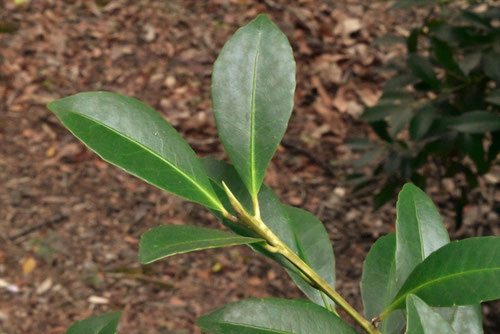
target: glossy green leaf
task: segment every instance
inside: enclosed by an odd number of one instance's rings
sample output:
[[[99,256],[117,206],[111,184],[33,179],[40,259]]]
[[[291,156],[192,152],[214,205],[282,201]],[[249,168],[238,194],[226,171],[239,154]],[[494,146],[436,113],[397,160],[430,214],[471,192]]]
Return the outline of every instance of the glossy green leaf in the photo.
[[[243,237],[224,231],[200,227],[190,226],[162,226],[151,229],[142,235],[139,247],[139,259],[141,263],[146,264],[169,256],[198,250],[223,247],[263,242],[262,239]]]
[[[485,101],[495,105],[500,106],[500,88],[489,93],[485,99]]]
[[[266,15],[261,15],[244,27],[240,28],[224,46],[214,66],[212,78],[212,95],[215,118],[222,142],[226,151],[252,196],[258,193],[268,164],[284,134],[292,111],[295,86],[295,63],[292,50],[286,37]]]
[[[198,158],[191,148],[173,128],[170,124],[151,108],[135,99],[107,92],[91,92],[77,94],[51,103],[47,106],[73,134],[105,160],[146,181],[160,188],[213,209],[219,210],[222,206],[216,196]]]
[[[308,301],[297,300],[273,299],[249,299],[229,304],[209,314],[197,319],[196,324],[203,330],[209,333],[218,334],[255,334],[276,333],[286,334],[290,333],[297,334],[314,334],[325,333],[348,334],[355,334],[356,332],[353,328],[344,323],[340,318],[331,312]]]
[[[409,294],[415,294],[431,306],[446,306],[475,304],[500,298],[500,237],[478,237],[452,242],[435,251],[414,269],[407,279],[391,304],[386,310],[385,313],[404,307],[405,299]]]
[[[116,334],[117,328],[121,315],[120,311],[115,312],[109,313],[97,316],[93,316],[88,318],[81,321],[76,322],[73,326],[66,331],[66,334]]]
[[[475,305],[460,306],[450,307],[434,307],[433,309],[438,313],[450,324],[454,331],[460,334],[483,334],[482,321],[482,313],[480,303]]]
[[[335,260],[332,246],[327,232],[322,222],[313,215],[305,210],[285,205],[283,207],[296,238],[299,253],[298,256],[308,264],[328,283],[335,288]],[[313,288],[299,277],[294,281],[304,282],[299,286],[304,293],[314,302],[319,305],[324,305],[324,298],[328,300],[328,304],[333,305],[335,303],[326,296],[322,296],[320,291]],[[295,271],[290,271],[289,275],[296,275]]]
[[[435,73],[432,65],[429,60],[416,54],[410,54],[408,57],[408,64],[414,75],[429,85],[430,87],[435,88],[439,87],[440,83]]]
[[[216,193],[226,209],[234,214],[235,214],[232,208],[228,198],[222,186],[222,182],[224,181],[231,191],[246,209],[253,214],[253,210],[252,199],[243,182],[233,165],[226,162],[207,157],[201,159],[202,164],[211,182]]]
[[[420,263],[430,254],[450,241],[448,234],[443,224],[440,216],[433,203],[424,192],[412,184],[405,184],[399,194],[397,204],[396,237],[396,266],[397,278],[400,283],[404,282],[410,273]]]
[[[396,270],[398,282],[398,289],[403,284],[413,269],[432,253],[446,244],[450,241],[448,234],[442,222],[442,219],[430,198],[421,190],[412,184],[406,184],[399,194],[397,205],[396,238]],[[459,310],[453,309],[449,312],[457,313],[461,313],[456,316],[461,317],[472,316],[468,319],[471,324],[481,323],[481,318],[474,315],[468,315],[468,308],[465,307]],[[444,308],[441,312],[448,312]],[[474,308],[474,306],[469,306],[469,308]]]
[[[433,334],[437,333],[444,334],[456,334],[456,333],[451,326],[440,314],[436,312],[423,301],[415,295],[410,295],[406,298],[407,320],[407,329],[405,334]]]
[[[494,112],[488,111],[472,111],[463,114],[450,120],[450,127],[458,131],[466,133],[480,133],[489,132],[493,131],[500,130],[500,114]]]
[[[363,272],[361,282],[361,292],[365,315],[367,319],[371,319],[381,314],[384,310],[392,301],[398,290],[396,279],[395,264],[395,259],[396,241],[395,234],[391,233],[378,239],[372,246],[367,256],[363,266]],[[405,323],[405,317],[403,312],[399,310],[393,312],[379,324],[380,331],[385,334],[399,334]]]

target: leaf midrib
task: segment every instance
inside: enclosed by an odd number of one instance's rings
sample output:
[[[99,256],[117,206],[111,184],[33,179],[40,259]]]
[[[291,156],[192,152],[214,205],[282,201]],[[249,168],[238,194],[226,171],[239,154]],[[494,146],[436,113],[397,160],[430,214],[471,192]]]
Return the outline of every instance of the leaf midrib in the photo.
[[[420,250],[421,260],[420,262],[424,260],[425,258],[424,246],[424,242],[422,234],[422,226],[420,218],[419,211],[417,207],[415,194],[413,190],[411,190],[412,200],[415,212],[415,214],[417,222],[417,227],[419,235],[420,245]],[[413,267],[412,270],[414,269]]]
[[[412,294],[417,294],[415,293],[427,286],[440,281],[444,281],[452,278],[458,276],[465,275],[463,276],[470,275],[476,273],[491,271],[495,271],[500,270],[500,267],[490,267],[492,268],[477,269],[466,271],[459,272],[447,275],[442,276],[432,280],[426,282],[408,291],[396,299],[394,301],[387,309],[392,311],[394,308],[390,306],[401,304],[401,300],[405,299],[407,295]]]
[[[262,32],[262,24],[260,24],[259,29],[256,52],[254,60],[254,65],[252,83],[251,109],[251,115],[250,138],[250,166],[249,164],[250,172],[250,182],[252,190],[252,196],[256,196],[257,192],[256,170],[255,153],[255,97],[257,76],[258,64],[258,60],[260,51],[260,47]]]
[[[170,161],[164,157],[158,154],[143,144],[133,139],[121,132],[116,130],[109,126],[99,121],[84,114],[73,111],[69,111],[69,113],[78,115],[107,129],[112,132],[117,134],[128,141],[138,146],[148,152],[152,155],[163,161],[191,183],[202,192],[203,195],[207,198],[221,211],[222,206],[207,190],[194,179],[176,166]],[[97,152],[92,149],[96,154],[100,156],[103,160],[108,161]],[[78,136],[72,131],[68,128],[77,138]]]

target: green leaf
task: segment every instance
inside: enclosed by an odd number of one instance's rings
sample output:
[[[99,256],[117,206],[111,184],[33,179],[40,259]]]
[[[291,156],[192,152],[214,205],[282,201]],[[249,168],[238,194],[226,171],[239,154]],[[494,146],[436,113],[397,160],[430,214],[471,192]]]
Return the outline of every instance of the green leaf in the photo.
[[[406,45],[407,43],[407,50],[409,54],[417,52],[419,35],[420,35],[420,29],[413,29],[407,39]]]
[[[289,333],[298,334],[312,334],[325,333],[348,334],[355,334],[356,332],[353,328],[344,323],[340,318],[331,312],[310,302],[299,300],[270,299],[249,299],[238,302],[231,303],[209,314],[197,319],[196,324],[204,331],[211,333],[230,334],[228,333],[251,334],[278,333],[285,334]]]
[[[88,318],[77,322],[66,331],[66,334],[115,334],[117,330],[118,323],[122,314],[119,310],[114,312],[105,314],[104,315],[94,316]]]
[[[468,21],[477,27],[480,28],[488,30],[492,29],[492,27],[490,23],[488,18],[470,11],[461,11],[461,15],[464,19]]]
[[[161,116],[148,106],[135,99],[106,92],[90,92],[78,94],[52,102],[47,106],[73,134],[105,160],[146,181],[160,188],[213,209],[220,210],[222,206],[215,194],[198,158],[191,148],[173,128]]]
[[[436,312],[423,301],[415,295],[410,295],[406,298],[407,320],[407,327],[406,334],[433,334],[437,333],[444,334],[456,334],[456,333],[451,326],[440,314]]]
[[[405,73],[391,77],[385,84],[384,87],[384,91],[390,91],[403,88],[408,85],[413,83],[416,79],[412,74],[406,73]]]
[[[405,281],[414,268],[432,253],[446,244],[450,241],[448,234],[442,222],[442,219],[430,198],[421,190],[412,184],[406,184],[403,188],[399,195],[397,206],[396,237],[397,241],[396,250],[396,269],[399,289]],[[464,317],[468,316],[469,309],[475,308],[475,306],[464,307],[459,310],[453,309],[449,311],[445,309],[441,310],[441,313],[452,312],[458,317]],[[481,323],[481,318],[474,314],[468,319],[471,324]]]
[[[395,266],[395,257],[396,241],[395,234],[391,233],[378,239],[372,246],[367,256],[363,266],[363,272],[360,287],[365,314],[367,319],[371,319],[382,313],[386,307],[390,304],[398,290],[396,279]],[[403,312],[398,310],[392,313],[379,324],[380,331],[385,334],[396,334],[400,332],[405,323],[405,317]]]
[[[294,234],[280,202],[273,192],[268,187],[262,187],[258,196],[261,207],[261,217],[268,227],[286,244],[294,251],[298,252]],[[216,187],[222,189],[222,181],[224,181],[244,207],[251,212],[252,201],[250,195],[246,190],[242,180],[233,166],[224,162],[208,158],[202,160],[208,174]],[[231,224],[226,225],[234,231],[239,234],[243,233],[244,236],[248,236],[249,230],[239,225]],[[217,191],[221,201],[227,205],[228,210],[232,211],[226,194],[221,189],[221,192]],[[225,224],[231,222],[224,220]],[[265,254],[271,254],[266,251]]]
[[[393,310],[403,308],[406,297],[410,294],[415,294],[431,306],[446,306],[475,304],[500,298],[500,237],[480,237],[478,238],[471,238],[450,243],[437,250],[416,267],[407,279],[391,304],[384,312],[386,314]]]
[[[412,184],[405,184],[398,197],[397,206],[396,235],[396,269],[398,282],[404,282],[410,273],[420,263],[430,254],[450,241],[448,234],[443,224],[440,216],[433,203],[424,192]]]
[[[334,285],[335,281],[333,252],[327,235],[321,222],[305,211],[288,207],[281,204],[272,190],[264,186],[259,193],[259,200],[261,204],[261,215],[264,222],[277,236],[314,269],[321,273],[327,282]],[[232,165],[206,157],[202,162],[209,176],[214,183],[215,188],[220,197],[221,202],[225,204],[228,211],[232,211],[226,195],[220,188],[222,181],[226,183],[240,202],[251,212],[252,200],[241,179]],[[324,305],[321,293],[304,281],[295,267],[279,254],[270,253],[257,243],[248,245],[249,246],[279,263],[288,273],[300,289],[313,301],[320,305]],[[257,237],[254,233],[242,226],[233,223],[225,219],[218,214],[219,219],[229,228],[237,234],[248,237]],[[325,297],[330,305],[334,303],[329,298]],[[313,236],[318,239],[314,242],[310,241]],[[322,254],[320,258],[316,258],[316,254]],[[297,217],[301,219],[299,222]]]
[[[253,214],[253,206],[251,197],[244,184],[233,165],[226,162],[207,157],[201,159],[202,164],[208,176],[219,199],[223,204],[226,209],[230,212],[235,213],[224,190],[223,191],[222,182],[224,181],[231,191],[246,209]]]
[[[402,182],[398,178],[394,177],[390,177],[386,182],[382,188],[378,193],[374,195],[373,202],[374,207],[376,210],[380,208],[390,200],[392,199],[396,192],[396,189],[400,186]]]
[[[354,161],[352,165],[353,165],[354,168],[360,168],[366,166],[366,165],[375,162],[373,161],[378,161],[380,157],[383,153],[385,153],[384,149],[379,147],[377,147],[370,150],[369,150],[365,153],[358,159]]]
[[[472,134],[466,133],[462,135],[464,136],[464,141],[463,146],[464,150],[474,163],[476,166],[478,174],[484,174],[488,169],[488,164],[486,158],[486,153],[483,146],[483,142],[484,134]]]
[[[408,64],[414,75],[421,80],[426,83],[432,88],[437,88],[440,86],[440,82],[437,78],[436,73],[435,73],[432,65],[429,60],[416,54],[410,54],[408,57]]]
[[[486,101],[490,103],[495,105],[500,106],[500,88],[489,93],[485,100]]]
[[[403,130],[406,129],[411,120],[413,116],[413,113],[411,109],[407,108],[403,108],[397,113],[395,113],[390,116],[388,120],[389,126],[389,131],[390,135],[394,138]]]
[[[444,68],[450,71],[454,71],[454,70],[458,69],[458,65],[455,60],[453,55],[453,51],[451,47],[447,43],[436,38],[432,38],[432,42],[434,51],[434,54],[436,58],[443,67]]]
[[[491,78],[496,81],[500,81],[500,53],[492,52],[491,52],[483,56],[483,70],[485,74]]]
[[[144,264],[150,263],[169,256],[204,249],[214,248],[255,243],[265,241],[261,239],[244,237],[223,231],[193,226],[161,226],[152,229],[143,234],[139,246],[139,261]]]
[[[451,325],[455,332],[462,334],[483,334],[481,304],[477,304],[475,305],[448,307],[441,308],[437,307],[433,308],[439,314]]]
[[[407,109],[407,107],[401,105],[395,104],[382,104],[366,109],[361,118],[368,122],[373,122],[383,120],[387,117],[397,113],[403,112],[404,109]]]
[[[227,163],[209,158],[203,158],[202,162],[213,184],[217,194],[228,211],[233,212],[226,194],[222,189],[222,181],[224,181],[243,206],[251,213],[252,202],[251,198],[243,182],[233,166]],[[271,230],[286,244],[295,252],[298,252],[295,237],[281,204],[272,191],[266,187],[262,187],[259,193],[259,200],[261,204],[261,216]],[[223,224],[239,235],[250,237],[258,237],[256,234],[240,224],[236,224],[224,218],[218,212],[213,212],[218,218],[222,220]],[[250,244],[249,246],[261,253],[269,257],[288,269],[297,270],[291,264],[280,255],[275,253],[270,253],[258,244]]]
[[[481,62],[482,53],[480,52],[476,52],[465,55],[464,58],[460,61],[459,62],[459,67],[461,71],[462,71],[464,75],[468,76],[471,71],[478,67]]]
[[[436,111],[432,105],[427,105],[416,111],[415,117],[410,121],[409,130],[411,138],[416,141],[421,139],[427,134],[433,123],[436,116]]]
[[[335,288],[335,260],[332,246],[327,232],[322,222],[313,215],[305,210],[285,205],[283,207],[295,235],[299,252],[298,256],[308,264],[329,284]],[[324,305],[323,298],[330,299],[326,296],[322,296],[322,293],[308,284],[301,278],[297,277],[295,281],[303,292],[314,302],[319,305]],[[290,270],[289,275],[296,275],[296,273]],[[329,300],[329,305],[334,305],[333,301]]]
[[[451,121],[449,127],[461,132],[468,133],[479,133],[490,132],[500,130],[500,115],[494,112],[486,111],[472,111],[463,114],[450,120]]]
[[[384,121],[377,121],[375,122],[371,122],[370,125],[375,133],[379,136],[379,138],[389,143],[391,143],[394,141],[391,137],[387,130],[387,123]]]
[[[230,40],[226,43],[214,65],[212,80],[212,95],[215,118],[223,145],[251,195],[256,196],[262,183],[267,166],[284,134],[292,111],[295,86],[295,64],[291,47],[286,37],[266,15],[259,15],[256,19],[238,30]]]

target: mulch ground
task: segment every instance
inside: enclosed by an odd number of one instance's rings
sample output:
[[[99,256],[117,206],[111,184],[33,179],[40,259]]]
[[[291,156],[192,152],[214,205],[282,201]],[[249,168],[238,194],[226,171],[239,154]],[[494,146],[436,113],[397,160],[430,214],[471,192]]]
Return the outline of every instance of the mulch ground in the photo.
[[[291,40],[297,63],[297,88],[294,112],[285,138],[270,166],[266,181],[285,203],[308,209],[324,222],[335,248],[338,291],[360,311],[359,282],[364,258],[375,239],[394,230],[395,212],[393,202],[374,213],[370,198],[357,198],[343,182],[350,168],[338,162],[356,158],[343,144],[348,135],[368,133],[368,129],[356,120],[365,106],[373,105],[379,96],[384,74],[374,74],[375,67],[401,54],[402,48],[376,49],[369,45],[374,38],[390,32],[407,33],[405,26],[418,12],[408,12],[404,18],[387,11],[384,2],[365,3],[356,1],[256,1],[244,0],[184,1],[144,0],[138,1],[36,0],[19,6],[9,0],[0,0],[0,60],[0,273],[0,333],[62,333],[74,320],[116,309],[123,310],[120,333],[199,333],[193,319],[231,301],[252,297],[303,298],[280,267],[245,247],[211,250],[181,255],[147,266],[140,266],[137,259],[138,239],[149,228],[163,224],[184,224],[217,227],[219,223],[201,207],[165,193],[105,163],[76,140],[45,108],[46,102],[82,91],[106,90],[133,96],[154,107],[181,133],[199,155],[224,159],[212,115],[209,93],[211,68],[221,47],[236,30],[261,12],[268,13]],[[471,203],[466,207],[463,228],[453,231],[454,212],[448,194],[454,191],[453,182],[432,185],[426,190],[437,204],[453,239],[471,236],[500,235],[499,215],[492,209],[500,205],[500,171],[498,167],[481,180],[481,187],[470,194]],[[484,305],[485,333],[500,332],[500,303]]]

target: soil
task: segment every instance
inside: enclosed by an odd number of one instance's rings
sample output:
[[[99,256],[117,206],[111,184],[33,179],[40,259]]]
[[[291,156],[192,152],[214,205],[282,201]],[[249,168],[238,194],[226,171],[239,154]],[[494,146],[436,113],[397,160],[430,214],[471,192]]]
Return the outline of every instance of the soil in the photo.
[[[418,12],[410,12],[402,16],[388,11],[385,2],[329,1],[216,0],[212,1],[107,0],[35,0],[16,5],[20,1],[0,0],[0,55],[0,310],[0,333],[63,333],[74,321],[111,310],[123,309],[119,333],[200,333],[193,320],[229,302],[251,297],[304,298],[282,269],[244,246],[179,255],[144,267],[137,262],[138,238],[149,228],[163,224],[186,224],[218,228],[219,224],[205,209],[159,190],[106,163],[83,146],[45,109],[45,103],[77,92],[103,90],[134,96],[155,108],[181,133],[199,155],[225,159],[213,119],[209,93],[212,65],[222,45],[240,27],[260,13],[268,13],[290,39],[297,63],[297,88],[294,111],[288,131],[269,168],[265,183],[274,189],[283,202],[309,210],[325,223],[335,250],[338,291],[359,310],[363,310],[358,289],[363,260],[375,239],[394,230],[395,213],[394,201],[373,212],[371,197],[357,197],[343,181],[350,169],[348,162],[357,157],[342,143],[352,134],[369,134],[368,128],[357,120],[364,107],[375,104],[386,74],[375,72],[376,67],[401,54],[403,48],[377,49],[370,44],[375,37],[391,32],[408,33],[407,25]],[[500,205],[499,166],[480,180],[480,187],[472,192],[465,213],[464,225],[455,232],[453,208],[448,195],[455,190],[453,181],[433,184],[426,190],[438,206],[452,238],[500,234],[499,216],[494,209]],[[500,303],[484,304],[485,333],[500,333]]]

